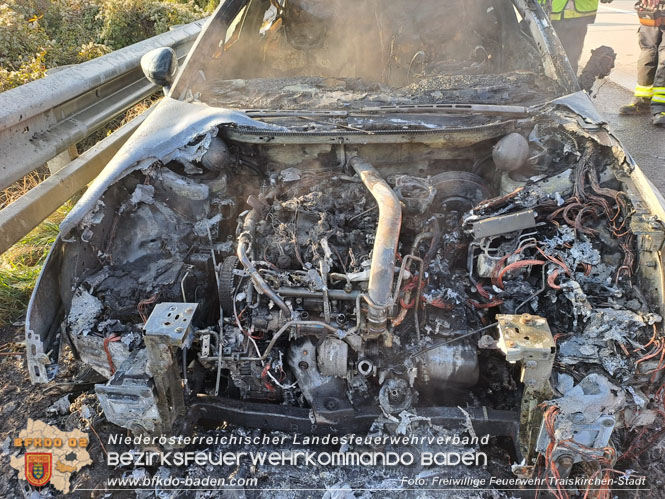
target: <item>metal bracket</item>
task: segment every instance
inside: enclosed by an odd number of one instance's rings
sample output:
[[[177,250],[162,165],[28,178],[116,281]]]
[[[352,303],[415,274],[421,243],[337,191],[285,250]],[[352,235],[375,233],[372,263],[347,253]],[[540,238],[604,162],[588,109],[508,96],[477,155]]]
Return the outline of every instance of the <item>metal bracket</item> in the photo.
[[[572,434],[572,442],[579,444],[581,449],[601,449],[608,446],[612,434],[616,423],[614,415],[603,415],[591,424],[582,422],[576,422],[575,415],[571,417],[566,417],[564,422],[560,422],[558,418],[555,427],[555,434],[558,428],[564,425],[566,432]],[[583,452],[576,452],[573,445],[566,448],[558,447],[552,453],[551,459],[560,467],[559,472],[562,477],[565,477],[570,470],[568,464],[572,467],[572,464],[583,461],[585,456]],[[537,451],[541,453],[545,453],[551,440],[543,424],[537,442]]]
[[[153,377],[157,394],[157,404],[164,431],[170,433],[173,429],[174,423],[185,415],[185,408],[182,381],[175,357],[174,349],[186,347],[193,334],[191,323],[198,304],[194,303],[161,303],[156,305],[145,325],[145,332],[144,339],[148,356],[147,373]]]
[[[551,375],[555,353],[555,345],[551,331],[545,318],[526,314],[521,315],[497,315],[499,338],[498,346],[506,356],[507,361],[512,363],[520,362],[522,367],[521,380],[524,384],[520,418],[520,447],[528,466],[535,453],[536,443],[542,420],[542,411],[537,407],[540,403],[552,397],[553,393],[549,380]]]
[[[182,347],[191,332],[191,321],[198,305],[197,303],[161,303],[156,305],[144,327],[146,336],[155,337],[160,337],[162,341],[171,346]]]
[[[472,229],[473,235],[476,240],[485,238],[519,231],[536,227],[535,211],[532,209],[528,209],[520,211],[496,216],[483,218],[472,222]]]
[[[631,218],[630,227],[633,232],[638,238],[638,247],[646,252],[657,252],[661,251],[665,242],[665,226],[657,217],[650,214],[642,214],[642,215]]]

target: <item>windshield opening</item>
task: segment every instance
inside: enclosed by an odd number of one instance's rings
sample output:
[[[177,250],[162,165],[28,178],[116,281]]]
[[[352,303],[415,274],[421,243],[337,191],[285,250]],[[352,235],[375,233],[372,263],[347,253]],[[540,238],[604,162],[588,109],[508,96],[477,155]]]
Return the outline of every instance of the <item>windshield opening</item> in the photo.
[[[253,0],[245,2],[227,2],[224,21],[211,24],[206,35],[216,40],[216,49],[212,57],[200,47],[193,57],[203,62],[189,87],[192,96],[210,105],[238,109],[332,109],[374,106],[443,103],[518,104],[529,105],[557,95],[556,83],[545,76],[541,56],[510,0],[441,1],[437,0],[371,0],[360,2],[351,0]]]

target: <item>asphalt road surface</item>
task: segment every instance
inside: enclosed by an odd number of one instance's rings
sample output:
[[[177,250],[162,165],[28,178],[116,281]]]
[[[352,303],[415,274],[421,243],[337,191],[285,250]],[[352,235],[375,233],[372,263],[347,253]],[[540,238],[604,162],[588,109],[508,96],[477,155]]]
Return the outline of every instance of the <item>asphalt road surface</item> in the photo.
[[[611,81],[605,81],[599,85],[598,93],[593,100],[597,108],[608,122],[612,131],[621,141],[627,150],[654,185],[665,195],[665,128],[657,128],[652,125],[650,115],[644,116],[620,116],[617,109],[631,98],[632,92]]]
[[[620,106],[630,101],[636,82],[636,68],[639,51],[637,36],[639,22],[634,9],[634,0],[616,0],[610,4],[602,4],[595,24],[590,27],[581,64],[582,68],[588,58],[592,49],[602,45],[611,46],[617,54],[616,65],[609,79],[597,85],[594,101],[598,109],[608,122],[613,131],[656,187],[665,195],[665,129],[652,126],[650,116],[619,116],[618,111]]]

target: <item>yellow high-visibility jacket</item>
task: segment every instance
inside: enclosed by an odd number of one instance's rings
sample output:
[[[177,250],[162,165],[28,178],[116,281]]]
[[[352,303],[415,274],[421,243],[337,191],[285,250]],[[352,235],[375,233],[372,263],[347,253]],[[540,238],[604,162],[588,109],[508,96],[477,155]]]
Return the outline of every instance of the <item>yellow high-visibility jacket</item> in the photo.
[[[599,0],[552,0],[552,11],[549,18],[554,21],[565,19],[578,18],[591,16],[595,16],[598,10],[599,4]],[[547,0],[539,0],[542,5],[546,5]]]

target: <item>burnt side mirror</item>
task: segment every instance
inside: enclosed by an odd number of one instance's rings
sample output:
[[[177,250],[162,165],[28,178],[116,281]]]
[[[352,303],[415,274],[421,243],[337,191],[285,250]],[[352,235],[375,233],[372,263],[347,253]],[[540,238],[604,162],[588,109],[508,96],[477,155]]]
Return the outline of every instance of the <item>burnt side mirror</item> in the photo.
[[[143,55],[140,62],[145,77],[151,82],[155,84],[166,88],[170,87],[174,80],[178,69],[178,61],[175,51],[169,47],[162,47],[150,51]]]

